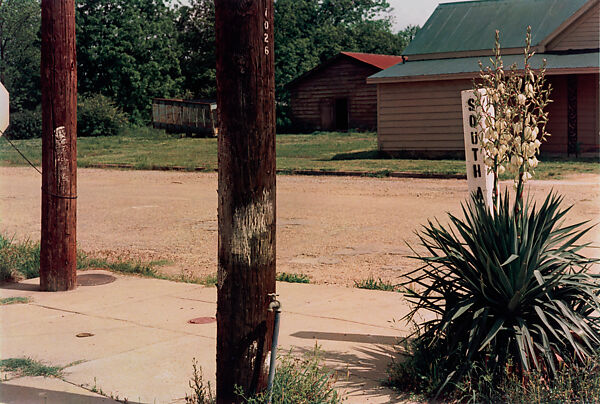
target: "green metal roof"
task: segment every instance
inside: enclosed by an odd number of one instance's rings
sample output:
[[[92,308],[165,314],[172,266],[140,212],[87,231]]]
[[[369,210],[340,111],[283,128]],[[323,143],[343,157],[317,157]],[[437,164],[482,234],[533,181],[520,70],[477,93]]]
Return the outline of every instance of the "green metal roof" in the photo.
[[[501,47],[506,48],[524,47],[526,30],[529,24],[532,28],[532,45],[537,45],[555,30],[585,4],[588,0],[482,0],[440,4],[402,54],[406,56],[424,54],[493,49],[495,30],[500,30]]]
[[[478,60],[482,62],[484,66],[489,66],[491,63],[488,57],[467,57],[465,58],[441,59],[432,60],[410,61],[404,63],[400,63],[369,77],[369,79],[395,78],[442,75],[468,73],[478,73],[479,69]],[[547,68],[550,73],[552,69],[566,69],[599,68],[600,62],[600,52],[585,52],[587,53],[569,54],[535,54],[530,61],[531,66],[535,68],[541,67],[544,58],[547,60]],[[523,68],[523,54],[517,55],[506,55],[502,57],[503,63],[506,69],[515,62],[519,68]]]

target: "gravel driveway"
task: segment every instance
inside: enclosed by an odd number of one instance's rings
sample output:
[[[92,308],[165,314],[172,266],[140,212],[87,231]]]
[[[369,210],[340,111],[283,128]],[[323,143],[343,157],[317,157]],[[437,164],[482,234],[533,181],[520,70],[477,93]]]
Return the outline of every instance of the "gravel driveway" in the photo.
[[[429,219],[436,217],[445,223],[447,211],[458,214],[461,202],[467,195],[466,180],[394,179],[340,177],[279,176],[277,180],[277,271],[307,274],[314,283],[350,285],[355,281],[373,277],[397,283],[402,273],[417,266],[406,243],[417,247],[415,231]],[[93,255],[111,258],[143,260],[166,260],[170,263],[158,269],[166,273],[202,276],[216,272],[217,236],[217,174],[201,173],[80,169],[78,173],[78,240],[80,248]],[[0,171],[0,232],[5,235],[38,240],[40,231],[40,175],[30,168],[2,167]],[[567,217],[568,222],[587,220],[600,222],[600,175],[580,175],[557,181],[531,181],[531,190],[539,200],[553,189],[565,195],[565,203],[576,205]],[[586,238],[600,245],[600,228],[595,228]],[[588,249],[588,255],[600,256],[600,249]]]

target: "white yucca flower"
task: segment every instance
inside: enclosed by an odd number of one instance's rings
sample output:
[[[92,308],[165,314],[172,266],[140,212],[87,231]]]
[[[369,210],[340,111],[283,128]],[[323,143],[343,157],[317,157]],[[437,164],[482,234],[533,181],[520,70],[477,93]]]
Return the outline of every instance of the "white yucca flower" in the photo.
[[[520,122],[516,122],[518,123],[513,124],[513,129],[515,134],[520,134],[523,128],[523,124]]]
[[[546,126],[548,119],[548,112],[544,110],[549,102],[549,90],[545,80],[545,65],[541,68],[539,74],[531,69],[530,60],[535,52],[531,51],[531,31],[528,27],[524,64],[524,74],[519,71],[516,63],[510,67],[510,72],[504,72],[500,53],[499,32],[496,32],[495,60],[492,60],[492,66],[484,69],[482,63],[480,76],[483,84],[476,84],[478,104],[481,108],[479,138],[484,156],[483,161],[488,168],[488,172],[494,172],[494,196],[498,196],[498,175],[508,172],[514,179],[521,199],[523,190],[522,186],[524,182],[530,179],[539,162],[536,156],[539,152],[542,141],[546,139]]]
[[[537,166],[539,162],[536,157],[533,157],[528,159],[528,165],[532,168],[538,167]]]
[[[532,98],[533,98],[534,94],[534,91],[533,86],[531,83],[527,83],[525,87],[525,93],[527,97]]]
[[[538,151],[534,144],[532,143],[527,143],[526,146],[525,153],[524,153],[527,158],[533,157]]]
[[[536,139],[538,134],[539,134],[539,129],[536,125],[532,131],[531,135],[531,139],[532,141]]]

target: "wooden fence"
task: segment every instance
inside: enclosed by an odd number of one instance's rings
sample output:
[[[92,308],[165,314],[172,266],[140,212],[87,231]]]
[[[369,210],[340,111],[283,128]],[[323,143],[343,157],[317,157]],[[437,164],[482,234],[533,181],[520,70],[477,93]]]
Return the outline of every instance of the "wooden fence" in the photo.
[[[217,107],[216,102],[206,101],[189,101],[177,99],[171,99],[155,98],[152,105],[153,127],[166,130],[170,132],[192,134],[197,134],[207,136],[217,136],[218,132],[217,121]]]

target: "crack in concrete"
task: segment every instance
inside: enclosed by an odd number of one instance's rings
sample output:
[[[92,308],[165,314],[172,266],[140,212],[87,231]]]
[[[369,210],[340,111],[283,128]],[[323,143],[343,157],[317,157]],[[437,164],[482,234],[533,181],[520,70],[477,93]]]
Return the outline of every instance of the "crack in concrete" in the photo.
[[[98,319],[118,321],[128,324],[139,326],[145,328],[171,332],[188,336],[195,336],[207,339],[213,340],[216,338],[209,337],[202,335],[194,333],[166,328],[153,326],[129,320],[117,318],[116,317],[104,316],[70,310],[53,307],[40,304],[32,304],[32,305],[48,309],[72,314],[76,314]]]

